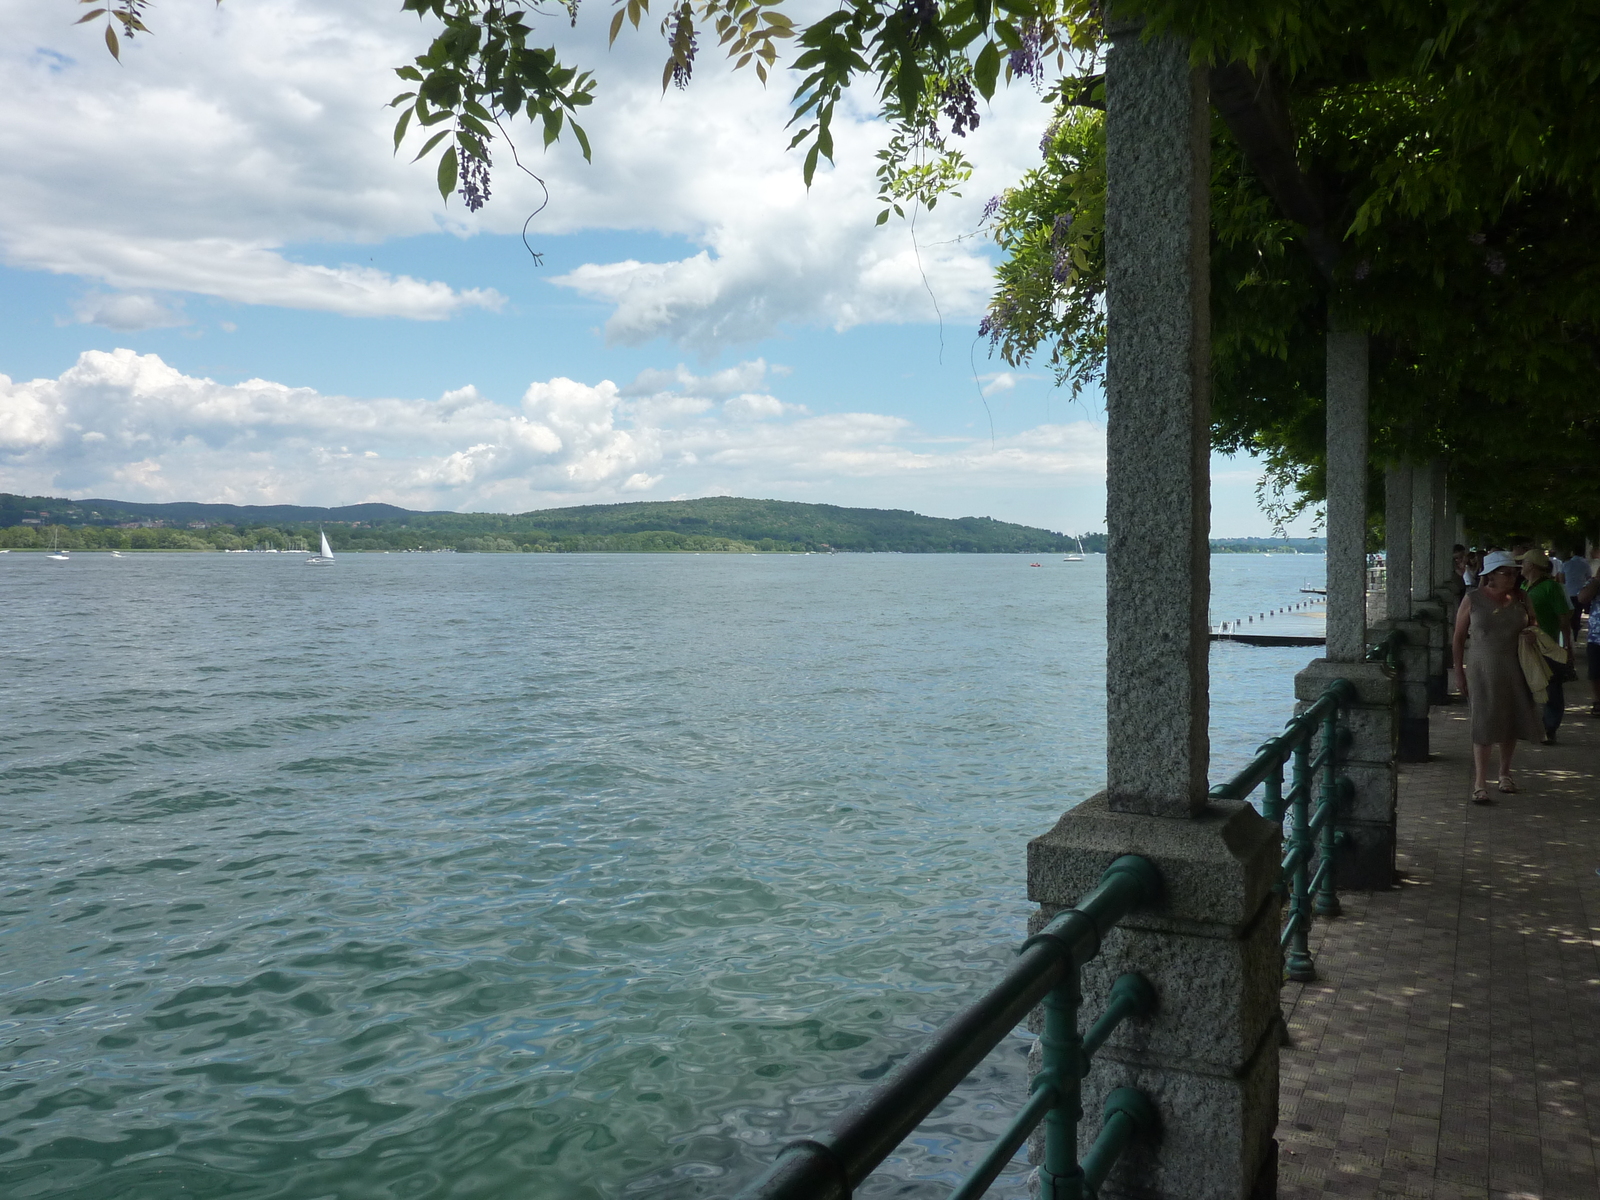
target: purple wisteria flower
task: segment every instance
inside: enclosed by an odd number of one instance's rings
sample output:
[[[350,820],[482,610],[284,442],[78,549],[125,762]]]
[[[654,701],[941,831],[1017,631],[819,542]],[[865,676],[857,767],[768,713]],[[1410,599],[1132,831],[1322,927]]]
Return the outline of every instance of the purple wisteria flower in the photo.
[[[1037,20],[1029,20],[1024,23],[1021,30],[1021,45],[1011,51],[1008,57],[1008,65],[1013,77],[1028,77],[1038,86],[1042,83],[1044,74],[1042,54],[1042,26]]]
[[[477,212],[487,203],[491,195],[490,180],[490,164],[486,158],[479,158],[466,152],[458,152],[460,160],[460,177],[459,192],[469,211]]]
[[[676,47],[687,33],[685,58],[673,61],[672,72],[672,83],[681,91],[689,86],[697,50],[697,32],[691,28],[692,14],[686,5],[679,12],[670,41]]]
[[[952,123],[952,132],[959,137],[964,137],[968,131],[977,129],[980,122],[975,93],[970,81],[964,78],[957,78],[946,85],[941,96],[942,110]]]

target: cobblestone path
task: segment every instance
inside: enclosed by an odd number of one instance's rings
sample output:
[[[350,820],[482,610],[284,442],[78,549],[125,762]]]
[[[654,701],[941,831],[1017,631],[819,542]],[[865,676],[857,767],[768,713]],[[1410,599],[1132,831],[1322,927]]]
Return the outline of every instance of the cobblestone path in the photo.
[[[1600,1200],[1600,824],[1600,723],[1575,704],[1568,712],[1557,747],[1519,746],[1518,795],[1499,795],[1491,808],[1469,805],[1470,755],[1464,707],[1433,710],[1431,762],[1401,768],[1399,825],[1403,884],[1391,892],[1347,895],[1344,914],[1313,929],[1319,981],[1284,988],[1283,1001],[1291,1042],[1282,1052],[1280,1200],[1333,1196],[1506,1200]],[[1582,681],[1568,695],[1588,697]]]

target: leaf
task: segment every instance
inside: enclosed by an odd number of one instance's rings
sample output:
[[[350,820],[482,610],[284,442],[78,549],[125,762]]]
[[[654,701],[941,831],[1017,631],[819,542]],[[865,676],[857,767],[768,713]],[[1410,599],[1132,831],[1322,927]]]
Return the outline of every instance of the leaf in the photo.
[[[120,57],[118,41],[117,37],[112,27],[108,24],[105,31],[105,39],[109,50],[113,57],[120,62]]]
[[[813,178],[816,170],[819,153],[819,147],[813,143],[804,161],[803,177],[805,186],[809,189],[812,184]]]
[[[620,31],[626,14],[624,9],[619,8],[614,15],[610,24],[609,43],[614,43]]]
[[[885,209],[878,214],[874,225],[880,226],[884,225],[889,219],[890,213],[890,209]]]
[[[989,41],[978,55],[974,68],[974,81],[981,95],[986,99],[992,99],[995,91],[1000,65],[1000,54],[995,42]]]
[[[590,143],[586,133],[576,121],[570,121],[569,124],[575,137],[579,143],[583,154],[586,161],[592,161]]]
[[[412,161],[416,162],[422,159],[428,153],[444,138],[448,135],[450,131],[446,130],[437,133],[430,137],[417,154]]]
[[[441,196],[447,200],[456,187],[458,176],[458,164],[456,147],[451,144],[441,158],[437,175],[437,180]]]
[[[86,14],[74,23],[79,24],[85,23],[97,17],[104,15],[106,11],[103,7],[92,11]],[[87,1],[92,3],[92,0]]]
[[[405,135],[413,111],[409,108],[403,111],[396,124],[394,135],[394,147],[397,154]]]

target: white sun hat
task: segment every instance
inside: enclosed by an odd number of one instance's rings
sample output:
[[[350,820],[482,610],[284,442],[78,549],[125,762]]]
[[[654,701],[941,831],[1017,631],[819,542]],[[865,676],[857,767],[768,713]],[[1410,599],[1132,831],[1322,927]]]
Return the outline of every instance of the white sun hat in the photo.
[[[1479,575],[1480,579],[1501,568],[1517,568],[1517,564],[1513,556],[1507,551],[1494,551],[1485,555]]]

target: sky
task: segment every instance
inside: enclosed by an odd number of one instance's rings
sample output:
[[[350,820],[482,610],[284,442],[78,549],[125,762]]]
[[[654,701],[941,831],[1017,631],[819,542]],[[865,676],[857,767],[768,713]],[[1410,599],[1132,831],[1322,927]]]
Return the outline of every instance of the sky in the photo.
[[[1076,533],[1104,529],[1104,408],[1097,390],[1074,399],[1043,367],[1009,368],[976,336],[999,254],[981,231],[983,204],[1036,164],[1050,110],[1026,81],[999,93],[964,146],[975,176],[934,210],[876,227],[875,155],[887,138],[869,94],[847,95],[835,124],[836,156],[807,191],[785,130],[793,78],[779,72],[768,88],[704,50],[689,88],[660,90],[664,44],[650,19],[606,48],[607,7],[590,4],[570,29],[562,9],[538,33],[597,74],[599,98],[584,116],[594,162],[565,140],[545,151],[528,127],[508,126],[530,178],[499,148],[490,204],[476,215],[437,195],[431,166],[392,151],[394,68],[425,49],[431,28],[391,0],[157,0],[146,17],[154,34],[124,42],[120,64],[67,0],[0,0],[9,35],[0,54],[0,490],[81,498],[333,505],[379,500],[414,508],[495,511],[723,494],[904,509],[949,517],[981,515]],[[1213,534],[1245,537],[1273,532],[1256,505],[1257,463],[1213,459]]]

